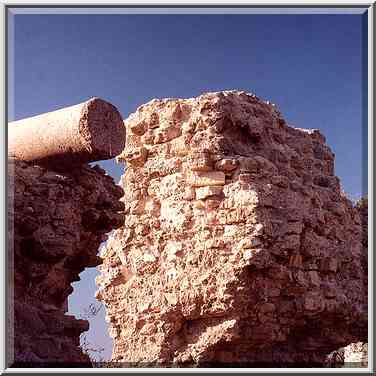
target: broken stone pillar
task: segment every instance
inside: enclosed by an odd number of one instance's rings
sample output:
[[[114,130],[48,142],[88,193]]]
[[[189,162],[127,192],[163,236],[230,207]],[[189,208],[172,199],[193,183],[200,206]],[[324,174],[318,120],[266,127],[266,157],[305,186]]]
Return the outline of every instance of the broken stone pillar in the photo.
[[[8,128],[8,155],[18,160],[34,163],[57,169],[67,169],[84,163],[113,158],[123,150],[125,139],[125,130],[120,113],[113,105],[99,98],[93,98],[85,102],[55,111],[9,123]]]
[[[113,361],[129,365],[174,365],[178,366],[227,365],[295,366],[323,365],[327,354],[350,343],[367,340],[367,299],[362,226],[359,212],[342,193],[339,180],[334,173],[334,156],[319,130],[305,130],[288,126],[275,106],[244,92],[231,91],[205,94],[197,98],[154,100],[138,108],[125,122],[127,133],[126,146],[119,158],[126,162],[127,168],[120,182],[124,189],[125,223],[110,236],[103,257],[97,297],[105,302],[111,335],[114,339]]]

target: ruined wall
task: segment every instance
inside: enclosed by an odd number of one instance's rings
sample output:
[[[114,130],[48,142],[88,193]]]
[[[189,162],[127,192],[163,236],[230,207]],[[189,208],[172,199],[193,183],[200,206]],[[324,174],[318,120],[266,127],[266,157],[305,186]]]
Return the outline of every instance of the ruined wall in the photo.
[[[10,366],[50,366],[55,363],[60,366],[89,366],[89,358],[79,350],[79,335],[88,329],[88,322],[65,314],[68,308],[68,295],[73,291],[72,282],[79,280],[79,274],[85,267],[96,266],[101,261],[97,255],[99,245],[108,238],[106,233],[122,224],[124,216],[124,204],[118,200],[124,192],[99,166],[91,167],[85,163],[106,159],[110,159],[119,154],[125,146],[125,130],[120,113],[113,105],[99,98],[91,98],[83,103],[13,122],[8,124],[8,246],[8,346],[7,361]]]
[[[364,342],[355,342],[332,352],[327,357],[325,366],[329,367],[368,367],[368,343]],[[368,270],[368,198],[366,197],[358,201],[355,206],[359,213],[361,218],[362,230],[362,245],[363,249],[361,262],[362,264],[362,270],[364,274],[363,282],[364,294],[364,305],[367,306],[368,290],[368,280],[367,276]],[[366,336],[361,336],[361,338],[366,338]]]
[[[14,351],[13,356],[15,366],[50,366],[55,363],[61,366],[90,366],[89,359],[79,348],[79,335],[89,327],[87,320],[77,320],[72,316],[66,314],[68,306],[67,301],[68,296],[73,290],[71,282],[79,280],[79,274],[85,267],[96,266],[101,261],[97,255],[99,244],[108,238],[105,234],[123,223],[123,215],[124,204],[118,200],[123,195],[123,191],[99,166],[93,167],[86,165],[76,167],[67,172],[59,172],[23,162],[9,160],[8,192],[8,210],[9,230],[8,255],[10,271],[8,280],[11,293],[10,304],[13,310],[9,325],[12,330],[10,351]]]
[[[361,219],[358,211],[341,192],[339,179],[334,175],[334,156],[319,131],[299,129],[288,126],[274,106],[244,92],[207,93],[197,98],[154,100],[142,106],[125,121],[127,132],[126,146],[120,158],[128,165],[120,183],[125,191],[125,224],[111,235],[104,253],[97,295],[107,306],[107,318],[114,341],[113,360],[130,364],[191,365],[248,364],[280,365],[285,364],[322,364],[330,352],[352,342],[367,340],[366,276],[364,272]]]

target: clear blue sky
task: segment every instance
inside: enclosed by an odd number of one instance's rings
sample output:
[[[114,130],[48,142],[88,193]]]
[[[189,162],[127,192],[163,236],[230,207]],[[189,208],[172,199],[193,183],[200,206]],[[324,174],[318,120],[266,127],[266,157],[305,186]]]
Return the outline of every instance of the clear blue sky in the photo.
[[[354,199],[366,192],[365,178],[366,146],[363,138],[366,133],[365,103],[366,85],[362,86],[365,55],[361,53],[365,45],[361,15],[285,15],[16,15],[14,25],[14,88],[10,86],[10,100],[14,94],[14,114],[10,113],[10,120],[23,118],[81,102],[93,96],[99,96],[116,105],[124,118],[142,104],[154,98],[199,96],[202,92],[235,89],[246,90],[276,104],[290,125],[302,128],[319,128],[327,138],[327,142],[336,155],[336,174],[340,177],[345,191]],[[77,312],[89,302],[95,289],[93,279],[95,271],[86,271],[81,284],[75,284],[76,292],[70,303],[71,312]],[[117,182],[122,172],[122,167],[111,161],[102,164]],[[92,326],[97,330],[94,339],[102,341],[105,335],[97,333],[104,328],[101,320]]]

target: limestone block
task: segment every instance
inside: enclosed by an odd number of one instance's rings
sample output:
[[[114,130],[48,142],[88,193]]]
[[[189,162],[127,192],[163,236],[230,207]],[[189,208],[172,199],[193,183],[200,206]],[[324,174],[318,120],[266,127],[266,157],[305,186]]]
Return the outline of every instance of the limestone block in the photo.
[[[195,153],[190,157],[188,162],[189,168],[193,171],[211,171],[213,168],[213,162],[209,155],[206,153]]]
[[[324,271],[325,272],[336,272],[338,268],[338,263],[337,259],[331,257],[327,257],[321,260],[321,265],[320,270]]]
[[[229,172],[234,170],[238,167],[239,163],[237,159],[224,158],[226,159],[222,159],[216,163],[215,168],[217,170],[219,170],[225,172]]]
[[[203,200],[209,197],[216,196],[220,196],[223,191],[223,187],[221,186],[208,186],[204,187],[201,187],[196,189],[196,199],[199,200]]]
[[[160,128],[156,133],[154,139],[154,144],[158,144],[170,141],[171,140],[180,136],[182,132],[180,127],[173,126],[169,126],[171,127],[164,128]]]
[[[119,160],[117,161],[123,160],[128,163],[132,166],[135,167],[139,167],[144,165],[147,158],[148,152],[146,148],[142,147],[137,147],[139,148],[129,149],[125,149],[122,153],[117,159]]]
[[[219,171],[211,171],[209,172],[193,172],[189,175],[188,179],[188,183],[192,186],[195,187],[216,186],[220,186],[225,185],[225,175],[223,172]]]
[[[147,125],[145,121],[137,121],[130,123],[130,129],[134,134],[138,136],[142,136],[146,131],[147,129]]]

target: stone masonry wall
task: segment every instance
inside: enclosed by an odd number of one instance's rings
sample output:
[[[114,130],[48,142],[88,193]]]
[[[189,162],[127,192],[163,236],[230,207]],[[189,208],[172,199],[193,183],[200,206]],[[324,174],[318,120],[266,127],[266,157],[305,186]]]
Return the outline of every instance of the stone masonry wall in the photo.
[[[10,304],[13,310],[9,325],[12,331],[9,348],[13,353],[14,366],[51,366],[55,364],[61,366],[90,366],[89,358],[79,349],[79,337],[82,332],[88,330],[88,322],[66,314],[68,296],[73,290],[71,282],[79,280],[79,274],[85,267],[96,266],[101,261],[97,254],[100,243],[108,238],[105,234],[123,223],[124,215],[124,204],[118,200],[123,195],[123,191],[99,166],[93,167],[86,165],[73,168],[68,172],[56,172],[36,165],[10,160],[8,183],[9,252],[8,256],[10,268],[9,278]]]
[[[361,218],[358,211],[341,192],[340,183],[334,172],[334,156],[319,130],[305,130],[288,126],[275,106],[245,92],[230,91],[204,94],[197,98],[154,100],[140,107],[125,122],[127,133],[126,147],[120,157],[128,165],[120,183],[124,190],[125,224],[111,235],[104,253],[97,297],[105,303],[111,334],[114,338],[113,360],[129,364],[150,364],[188,366],[219,364],[323,364],[326,354],[350,343],[367,340],[366,272],[364,273]]]

